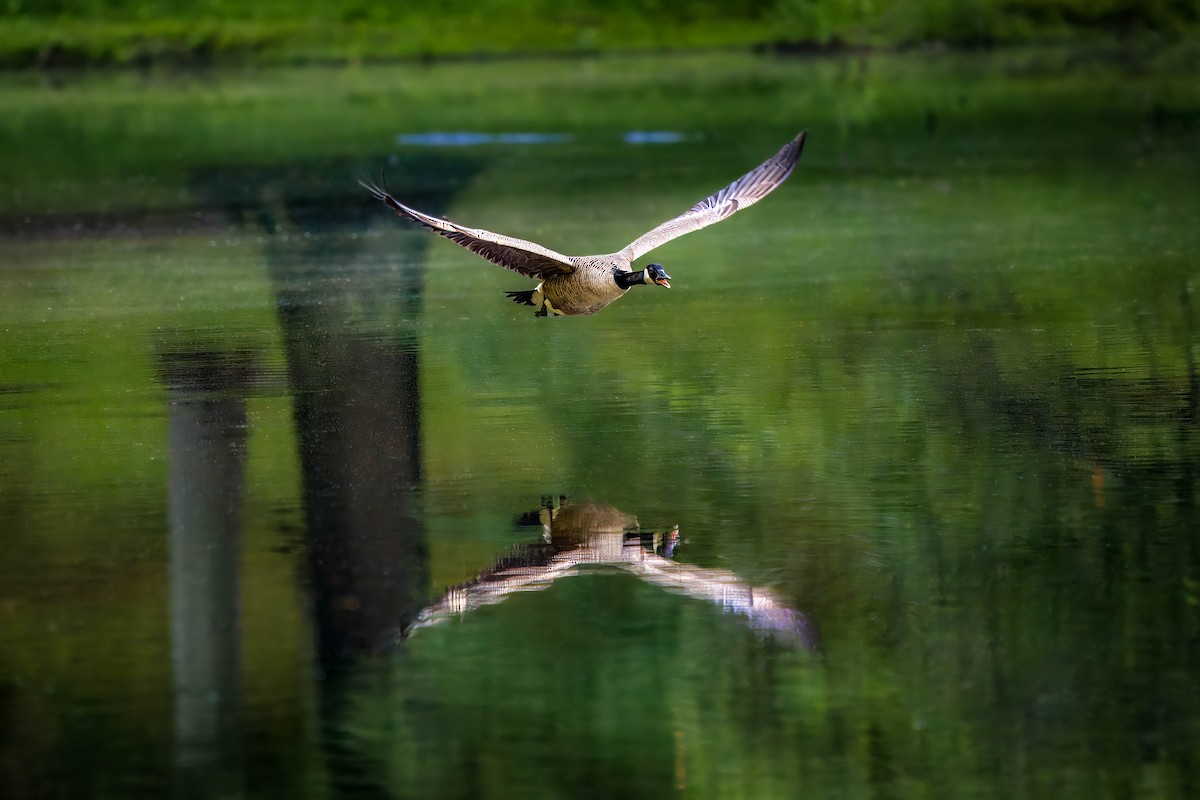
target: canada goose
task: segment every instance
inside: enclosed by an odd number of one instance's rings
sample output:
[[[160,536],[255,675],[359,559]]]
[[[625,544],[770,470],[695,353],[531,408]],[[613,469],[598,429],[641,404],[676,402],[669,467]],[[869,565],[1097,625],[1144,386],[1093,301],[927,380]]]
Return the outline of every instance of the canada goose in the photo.
[[[468,228],[447,220],[435,218],[402,204],[381,187],[362,180],[362,185],[399,215],[406,216],[495,264],[541,281],[534,289],[505,293],[516,302],[538,307],[535,316],[594,314],[620,297],[637,284],[651,284],[670,288],[669,277],[660,264],[651,264],[643,270],[633,271],[632,262],[655,248],[680,236],[718,222],[764,198],[790,175],[801,154],[808,131],[803,131],[768,160],[724,188],[701,201],[686,212],[654,228],[615,253],[584,256],[566,256],[535,243],[479,229]]]

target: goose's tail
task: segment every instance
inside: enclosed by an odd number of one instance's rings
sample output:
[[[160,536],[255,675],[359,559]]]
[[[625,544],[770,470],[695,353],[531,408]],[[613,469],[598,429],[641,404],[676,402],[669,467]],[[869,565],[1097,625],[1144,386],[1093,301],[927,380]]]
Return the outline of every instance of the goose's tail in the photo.
[[[512,299],[516,303],[532,306],[537,305],[533,298],[536,290],[529,290],[525,291],[513,291],[505,292],[506,296]]]

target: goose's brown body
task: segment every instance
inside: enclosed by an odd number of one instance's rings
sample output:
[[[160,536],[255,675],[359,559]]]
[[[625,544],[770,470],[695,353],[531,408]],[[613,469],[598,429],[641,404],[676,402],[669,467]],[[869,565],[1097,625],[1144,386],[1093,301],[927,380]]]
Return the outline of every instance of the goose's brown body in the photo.
[[[538,307],[538,313],[579,316],[594,314],[625,294],[631,286],[643,283],[669,284],[646,273],[634,273],[632,265],[637,258],[672,239],[722,220],[766,196],[790,176],[800,156],[807,135],[804,130],[772,157],[731,184],[701,201],[686,212],[650,230],[619,251],[604,255],[567,256],[533,242],[459,225],[448,220],[435,218],[401,203],[383,189],[368,183],[362,184],[398,214],[412,219],[497,265],[541,281],[532,292],[509,293],[517,300]]]
[[[569,257],[575,268],[571,273],[552,275],[544,279],[534,291],[532,302],[536,306],[546,303],[549,311],[556,314],[580,316],[594,314],[625,294],[630,289],[621,287],[616,281],[617,272],[632,272],[631,264],[610,256],[589,256],[585,257]]]

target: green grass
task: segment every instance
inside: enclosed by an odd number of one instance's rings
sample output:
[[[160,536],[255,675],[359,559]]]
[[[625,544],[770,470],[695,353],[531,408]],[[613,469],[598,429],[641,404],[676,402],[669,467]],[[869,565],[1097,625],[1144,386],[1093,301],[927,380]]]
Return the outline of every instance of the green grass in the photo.
[[[935,42],[971,46],[1065,39],[1128,38],[1183,40],[1200,30],[1200,0],[1100,0],[894,0],[776,0],[764,3],[686,3],[664,0],[652,3],[532,0],[442,3],[433,14],[418,4],[383,4],[359,0],[289,3],[277,0],[247,5],[229,1],[155,3],[127,0],[103,4],[82,0],[10,1],[0,13],[0,67],[237,63],[283,63],[548,54],[766,46],[800,47],[893,47]]]

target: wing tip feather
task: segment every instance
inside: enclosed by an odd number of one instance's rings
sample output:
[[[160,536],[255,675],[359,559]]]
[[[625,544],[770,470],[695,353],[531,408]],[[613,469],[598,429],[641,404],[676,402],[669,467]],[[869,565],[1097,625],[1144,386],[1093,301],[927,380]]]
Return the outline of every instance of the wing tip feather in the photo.
[[[382,200],[390,199],[390,195],[384,190],[372,181],[368,179],[359,179],[358,184],[364,188],[376,198]]]
[[[798,162],[803,151],[806,141],[808,133],[808,129],[803,129],[782,149],[779,155],[778,162],[786,168],[789,173]]]

